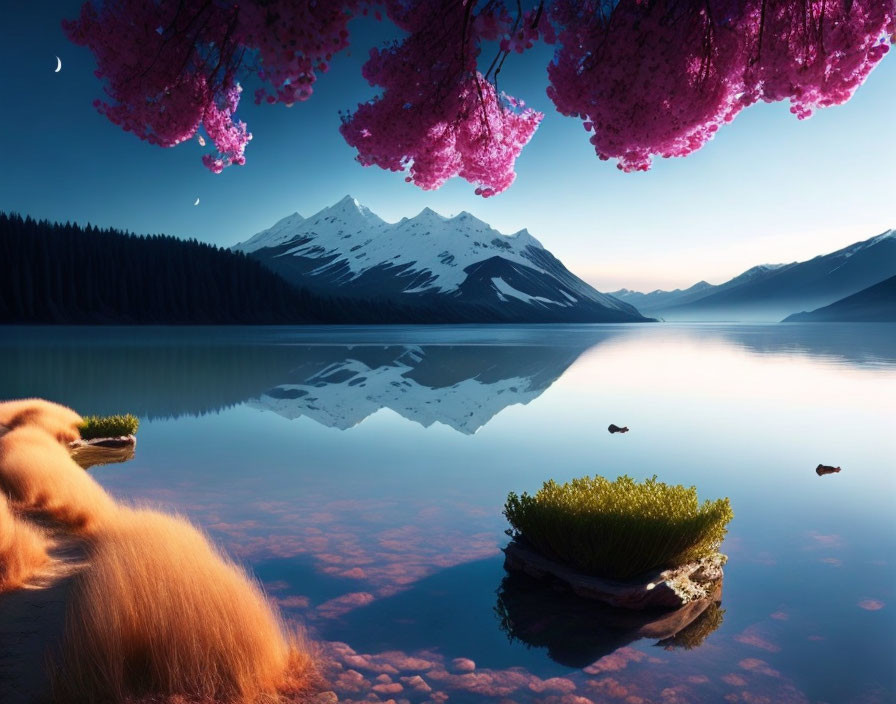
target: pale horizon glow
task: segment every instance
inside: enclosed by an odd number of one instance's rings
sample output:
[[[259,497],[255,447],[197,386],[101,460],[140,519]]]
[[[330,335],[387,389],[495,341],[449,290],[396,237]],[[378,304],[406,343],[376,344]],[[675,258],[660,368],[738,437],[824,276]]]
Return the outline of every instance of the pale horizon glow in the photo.
[[[580,268],[576,273],[594,287],[604,291],[613,291],[625,288],[646,293],[656,290],[686,289],[702,280],[714,285],[724,283],[754,266],[765,264],[782,264],[807,261],[817,256],[825,255],[896,228],[896,222],[887,226],[876,226],[872,223],[815,231],[777,232],[732,244],[721,250],[705,251],[691,250],[616,262],[612,265]],[[679,273],[686,271],[703,271],[717,274],[689,279]],[[767,256],[771,251],[778,254],[773,260]]]

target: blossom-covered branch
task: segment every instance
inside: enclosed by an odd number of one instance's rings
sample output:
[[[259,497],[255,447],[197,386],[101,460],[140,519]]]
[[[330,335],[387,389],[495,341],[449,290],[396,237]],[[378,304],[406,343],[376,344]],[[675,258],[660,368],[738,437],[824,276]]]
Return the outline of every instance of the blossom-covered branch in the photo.
[[[802,120],[816,109],[846,102],[896,40],[896,0],[441,0],[153,0],[107,0],[99,4],[85,3],[79,18],[63,23],[69,38],[92,49],[107,97],[94,103],[113,123],[153,144],[170,148],[194,136],[202,126],[216,149],[201,158],[213,173],[245,162],[244,151],[252,135],[236,115],[242,89],[238,81],[255,81],[255,102],[291,104],[309,99],[319,75],[326,72],[335,54],[349,47],[349,20],[370,12],[395,24],[407,35],[399,41],[371,49],[362,75],[382,93],[342,116],[341,132],[361,164],[406,173],[406,180],[429,190],[456,176],[463,177],[485,198],[507,189],[515,178],[515,161],[544,116],[498,88],[504,61],[541,41],[555,46],[547,92],[560,113],[581,119],[599,159],[615,159],[622,171],[647,170],[654,157],[684,156],[698,149],[744,108],[758,102],[791,101],[791,111]]]

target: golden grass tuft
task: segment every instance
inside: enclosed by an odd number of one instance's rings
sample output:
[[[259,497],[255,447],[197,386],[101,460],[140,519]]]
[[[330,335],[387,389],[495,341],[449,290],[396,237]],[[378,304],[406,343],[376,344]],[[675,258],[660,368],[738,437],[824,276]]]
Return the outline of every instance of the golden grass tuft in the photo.
[[[298,701],[319,685],[314,657],[300,636],[289,633],[257,584],[213,546],[205,536],[184,519],[148,510],[120,506],[72,460],[63,443],[76,438],[80,416],[66,408],[37,400],[0,403],[0,423],[11,429],[0,436],[0,591],[19,587],[48,562],[48,539],[26,519],[35,513],[50,519],[56,531],[71,531],[87,536],[87,562],[71,579],[64,634],[52,651],[53,662],[49,668],[54,700],[60,704],[269,704]]]
[[[313,659],[299,639],[291,637],[257,585],[186,520],[148,510],[121,509],[116,520],[103,528],[91,545],[88,567],[76,576],[68,609],[64,641],[54,669],[55,701],[71,703],[142,701],[248,704],[283,701],[308,691],[315,683]]]
[[[5,591],[22,587],[50,561],[47,553],[48,541],[40,530],[23,521],[13,514],[4,495],[0,492],[0,593]]]
[[[72,460],[68,451],[41,427],[26,425],[15,429],[0,437],[0,488],[19,509],[41,513],[81,534],[92,534],[117,511],[117,506],[101,486]]]
[[[68,443],[81,438],[79,429],[83,421],[82,417],[70,408],[51,402],[40,399],[32,398],[0,402],[0,425],[12,429],[29,425],[41,428],[48,433],[60,443]]]

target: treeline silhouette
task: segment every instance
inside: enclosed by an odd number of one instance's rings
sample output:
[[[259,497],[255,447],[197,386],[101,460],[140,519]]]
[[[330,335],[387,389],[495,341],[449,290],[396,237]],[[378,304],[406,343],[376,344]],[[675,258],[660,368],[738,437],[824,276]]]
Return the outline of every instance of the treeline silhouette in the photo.
[[[39,221],[13,213],[0,213],[0,323],[53,324],[197,324],[420,323],[487,322],[495,313],[471,305],[403,306],[391,301],[320,296],[294,286],[244,254],[205,243],[163,235],[140,236],[119,230]]]

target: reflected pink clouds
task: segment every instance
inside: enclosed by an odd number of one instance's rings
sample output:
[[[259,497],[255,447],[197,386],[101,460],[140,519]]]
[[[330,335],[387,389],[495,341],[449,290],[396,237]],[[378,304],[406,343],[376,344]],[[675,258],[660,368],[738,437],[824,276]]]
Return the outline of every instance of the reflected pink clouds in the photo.
[[[484,696],[495,697],[502,697],[509,696],[520,690],[526,690],[532,682],[541,681],[536,677],[519,668],[515,668],[503,670],[484,670],[460,674],[453,674],[444,669],[438,668],[428,672],[428,680],[450,690],[460,690]]]
[[[223,544],[227,551],[244,561],[255,562],[276,558],[309,557],[316,572],[324,575],[357,581],[361,589],[320,606],[308,616],[335,619],[375,599],[391,596],[440,570],[498,555],[503,537],[498,530],[500,510],[491,512],[479,507],[427,498],[414,501],[385,500],[377,498],[336,498],[309,491],[297,502],[275,501],[255,501],[248,506],[254,515],[251,520],[234,520],[220,505],[208,506],[199,518]],[[365,593],[367,602],[359,603],[357,593]]]
[[[885,604],[883,601],[876,599],[866,598],[861,600],[858,604],[859,608],[869,611],[876,611],[884,608]]]
[[[385,694],[387,695],[403,693],[404,688],[402,684],[394,682],[382,683],[373,685],[371,690],[379,694]]]
[[[558,677],[554,677],[543,680],[530,682],[529,689],[538,693],[548,692],[569,693],[576,691],[576,686],[574,682],[568,678]]]
[[[550,695],[543,698],[539,698],[535,700],[536,704],[594,704],[594,700],[578,695],[570,693],[562,695]],[[517,704],[517,702],[510,700],[502,700],[501,704]]]
[[[748,627],[742,632],[734,637],[735,641],[745,644],[768,651],[773,653],[780,652],[781,647],[767,638],[762,634],[760,626],[754,625]]]
[[[368,690],[372,686],[370,681],[363,676],[359,671],[349,669],[339,673],[337,677],[331,682],[332,686],[342,693],[356,693]]]
[[[475,670],[476,666],[474,661],[467,658],[456,658],[451,661],[451,669],[459,673],[471,672]]]
[[[591,675],[601,674],[607,672],[616,672],[625,668],[632,662],[639,662],[647,657],[644,653],[631,647],[623,647],[613,653],[602,658],[588,667],[584,668],[584,672]]]
[[[264,511],[268,519],[265,534],[252,522],[215,524],[219,532],[227,536],[227,548],[243,559],[260,560],[271,557],[288,558],[308,554],[316,564],[316,568],[324,574],[366,581],[373,592],[379,596],[391,594],[441,569],[496,555],[499,551],[499,534],[491,527],[495,522],[494,516],[478,516],[482,529],[476,531],[476,518],[459,506],[449,512],[427,503],[417,510],[400,502],[373,499],[329,500],[317,496],[307,498],[306,502],[314,505],[316,510],[305,512],[298,506],[277,502],[257,502],[251,508]],[[459,518],[463,520],[465,531],[458,528]],[[433,525],[433,520],[440,517],[444,523]],[[407,523],[409,519],[419,520],[421,524]],[[322,526],[319,518],[326,518]]]
[[[347,664],[350,668],[381,674],[395,675],[402,671],[426,671],[440,666],[441,658],[428,653],[421,652],[414,655],[409,655],[399,651],[387,651],[373,655],[369,654],[359,654],[346,643],[332,641],[324,644],[324,653],[337,668]]]
[[[810,542],[807,549],[820,548],[840,548],[845,545],[845,541],[843,537],[837,534],[822,534],[815,531],[810,531],[808,535]]]
[[[673,658],[656,658],[630,647],[625,647],[584,669],[561,676],[541,677],[522,667],[500,669],[481,667],[469,658],[448,658],[434,651],[362,653],[343,642],[324,642],[322,646],[327,680],[343,702],[379,701],[392,697],[410,704],[451,700],[469,701],[472,695],[500,702],[535,702],[539,704],[579,704],[599,702],[618,702],[626,704],[712,704],[723,700],[748,704],[804,704],[808,699],[766,661],[758,658],[745,658],[739,662],[740,671],[714,676],[700,671],[707,663]]]
[[[660,694],[662,703],[665,704],[689,704],[692,700],[689,692],[686,688],[679,685],[675,687],[669,687],[662,690]]]
[[[734,687],[742,687],[746,686],[747,682],[745,678],[740,675],[734,673],[730,673],[721,677],[722,681]]]
[[[789,619],[789,615],[783,610],[779,610],[769,615],[774,620],[784,621]]]
[[[360,607],[365,606],[373,602],[375,598],[372,594],[365,592],[356,592],[343,595],[327,601],[317,606],[314,613],[319,617],[327,619],[338,618]]]
[[[773,668],[765,661],[757,658],[747,658],[742,660],[738,663],[740,667],[747,671],[754,672],[777,678],[781,678],[781,673]]]
[[[622,699],[629,696],[629,689],[613,677],[605,677],[598,680],[592,680],[588,681],[587,686],[592,694],[601,699],[608,697],[618,699]]]
[[[400,679],[405,685],[407,687],[418,692],[427,693],[431,692],[432,688],[428,684],[421,676],[417,675],[402,677]]]

